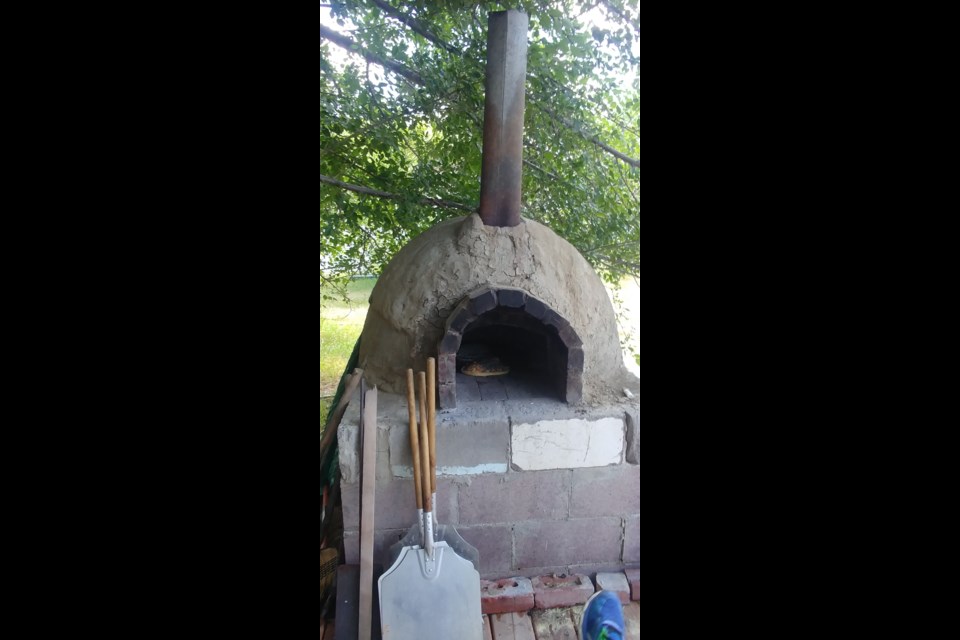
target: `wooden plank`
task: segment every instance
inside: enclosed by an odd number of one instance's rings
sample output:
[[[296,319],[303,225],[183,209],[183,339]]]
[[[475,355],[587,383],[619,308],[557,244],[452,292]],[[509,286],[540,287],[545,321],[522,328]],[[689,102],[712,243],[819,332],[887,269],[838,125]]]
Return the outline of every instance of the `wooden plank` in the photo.
[[[640,606],[639,602],[631,602],[623,607],[623,611],[625,622],[625,636],[626,640],[640,640]]]
[[[483,618],[483,640],[493,640],[492,636],[491,625],[488,616],[484,615]]]
[[[377,435],[377,387],[365,391],[363,410],[363,441],[360,550],[359,606],[358,640],[371,640],[373,592],[373,557]]]
[[[511,612],[503,614],[493,614],[489,615],[492,630],[493,640],[537,640],[533,628],[530,617],[524,613]]]

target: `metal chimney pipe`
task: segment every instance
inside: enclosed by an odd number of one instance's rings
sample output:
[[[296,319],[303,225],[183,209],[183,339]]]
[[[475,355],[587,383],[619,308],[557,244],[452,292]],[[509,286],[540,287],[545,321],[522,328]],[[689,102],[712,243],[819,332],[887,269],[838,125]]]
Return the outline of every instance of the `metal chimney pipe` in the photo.
[[[510,10],[490,13],[488,17],[488,30],[481,187],[479,214],[484,224],[492,226],[514,227],[520,223],[521,186],[528,16],[517,10]]]

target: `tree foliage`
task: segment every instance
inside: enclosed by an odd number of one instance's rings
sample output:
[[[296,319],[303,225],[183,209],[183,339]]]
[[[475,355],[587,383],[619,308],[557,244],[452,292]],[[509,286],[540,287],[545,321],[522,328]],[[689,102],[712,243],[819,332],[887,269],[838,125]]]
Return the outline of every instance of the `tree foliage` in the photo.
[[[606,280],[639,273],[639,14],[637,1],[523,0],[513,3],[415,0],[359,0],[330,4],[336,25],[321,26],[321,211],[322,273],[325,280],[360,273],[376,273],[413,237],[442,220],[475,210],[479,204],[487,26],[487,12],[517,7],[529,15],[522,216],[542,222],[576,246]],[[578,17],[590,10],[601,11],[604,27],[586,25]],[[334,64],[334,49],[351,51],[344,66]]]

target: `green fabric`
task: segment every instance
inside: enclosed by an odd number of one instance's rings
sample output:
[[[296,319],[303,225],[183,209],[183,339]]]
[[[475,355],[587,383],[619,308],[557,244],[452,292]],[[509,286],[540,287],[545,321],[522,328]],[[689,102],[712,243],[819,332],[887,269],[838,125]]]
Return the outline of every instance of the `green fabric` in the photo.
[[[339,470],[339,460],[337,443],[335,439],[321,462],[320,475],[323,486],[333,486]],[[340,400],[343,394],[347,374],[356,367],[359,358],[360,336],[357,340],[351,355],[346,365],[336,392],[324,420],[324,425],[328,422]]]

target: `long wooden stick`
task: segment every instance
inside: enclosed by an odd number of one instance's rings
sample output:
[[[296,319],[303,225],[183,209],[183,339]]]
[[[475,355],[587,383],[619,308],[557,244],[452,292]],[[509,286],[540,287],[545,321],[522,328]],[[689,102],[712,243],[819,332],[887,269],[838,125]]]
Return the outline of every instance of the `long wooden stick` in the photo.
[[[435,418],[436,396],[436,360],[432,357],[427,359],[427,370],[426,374],[427,384],[427,400],[428,406],[427,419],[430,441],[429,452],[430,450],[430,489],[431,493],[435,494],[437,490],[436,485],[436,439]]]
[[[424,517],[423,546],[429,559],[433,559],[434,548],[433,543],[433,526],[432,505],[430,489],[429,438],[426,415],[427,415],[425,398],[426,394],[425,372],[418,372],[418,383],[420,394],[420,410],[421,414],[420,427],[421,460],[422,470],[422,487],[424,507]]]
[[[425,514],[431,511],[431,501],[429,456],[429,436],[426,406],[426,381],[424,372],[418,372],[418,384],[420,395],[419,401],[420,413],[421,437],[421,463],[423,471],[423,478],[421,479],[423,498],[423,502]]]
[[[363,416],[363,432],[362,437],[363,445],[360,550],[359,619],[358,640],[370,640],[372,623],[373,581],[373,548],[375,501],[377,438],[377,387],[373,388],[365,392]]]
[[[416,495],[416,504],[418,509],[423,509],[423,500],[421,484],[420,453],[420,449],[416,416],[416,406],[414,386],[414,373],[412,369],[407,369],[407,393],[409,428],[409,436],[412,455],[412,459],[414,483]]]

